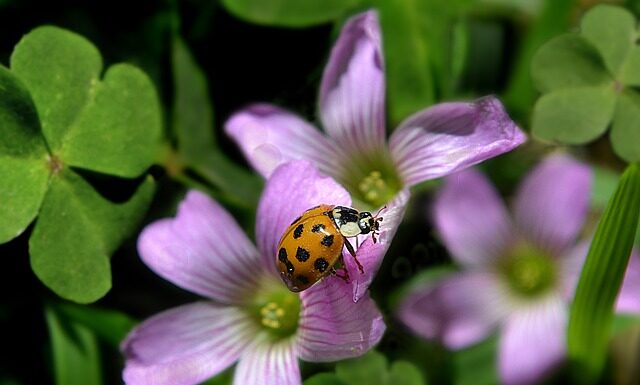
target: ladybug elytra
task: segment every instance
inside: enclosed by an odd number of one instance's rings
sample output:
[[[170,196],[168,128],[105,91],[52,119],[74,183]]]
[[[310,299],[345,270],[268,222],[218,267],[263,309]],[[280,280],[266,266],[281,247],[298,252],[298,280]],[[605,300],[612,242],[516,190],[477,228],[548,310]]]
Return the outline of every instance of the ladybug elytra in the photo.
[[[345,245],[350,254],[354,259],[361,273],[365,271],[356,256],[354,248],[346,238],[371,233],[374,243],[379,230],[379,223],[383,218],[365,211],[360,212],[350,207],[329,205],[323,204],[307,210],[290,225],[284,233],[280,240],[276,260],[281,277],[289,289],[294,292],[299,292],[310,287],[328,274],[333,274],[347,281],[349,280],[348,272],[344,268],[344,275],[337,274],[335,265],[343,265],[342,250]]]

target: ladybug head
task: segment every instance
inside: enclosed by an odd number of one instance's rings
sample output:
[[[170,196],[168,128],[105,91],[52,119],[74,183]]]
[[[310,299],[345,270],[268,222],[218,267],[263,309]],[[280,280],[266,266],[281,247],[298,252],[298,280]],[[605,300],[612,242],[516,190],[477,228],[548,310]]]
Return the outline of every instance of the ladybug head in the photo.
[[[380,209],[374,217],[370,212],[360,212],[359,214],[358,225],[361,231],[361,234],[367,234],[372,232],[372,237],[375,244],[376,240],[376,236],[379,232],[380,222],[384,219],[379,216],[380,212],[386,208],[386,206]]]

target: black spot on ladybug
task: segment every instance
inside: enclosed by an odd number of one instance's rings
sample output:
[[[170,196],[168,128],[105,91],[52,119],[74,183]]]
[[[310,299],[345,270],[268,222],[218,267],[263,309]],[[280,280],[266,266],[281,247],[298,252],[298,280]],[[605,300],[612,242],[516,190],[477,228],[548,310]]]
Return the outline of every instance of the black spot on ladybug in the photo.
[[[302,275],[298,275],[297,274],[296,279],[299,283],[303,285],[307,285],[309,283],[309,279],[306,276]]]
[[[278,260],[283,263],[285,263],[289,260],[288,259],[287,253],[285,248],[280,248],[278,255]]]
[[[296,253],[296,259],[301,262],[303,262],[307,261],[310,255],[308,251],[306,249],[299,247],[298,246]]]
[[[289,261],[286,250],[285,248],[281,248],[279,251],[278,256],[278,260],[283,263],[286,267],[289,274],[290,276],[295,270],[295,268],[293,264]]]
[[[311,232],[316,233],[324,229],[326,229],[325,228],[324,224],[315,224],[312,228]]]
[[[304,227],[304,225],[303,224],[299,224],[295,229],[293,233],[293,237],[294,239],[298,239],[302,234]]]
[[[293,274],[293,273],[295,270],[295,268],[292,263],[288,260],[285,262],[287,269],[287,273],[288,271],[289,275]]]
[[[329,247],[333,244],[334,238],[334,236],[332,235],[325,235],[321,241],[321,244],[327,247]]]
[[[323,258],[319,258],[315,260],[314,264],[314,268],[318,271],[322,273],[323,272],[325,272],[329,265],[329,263]]]
[[[291,226],[292,226],[298,222],[302,219],[302,216],[300,216],[296,218],[291,224]]]

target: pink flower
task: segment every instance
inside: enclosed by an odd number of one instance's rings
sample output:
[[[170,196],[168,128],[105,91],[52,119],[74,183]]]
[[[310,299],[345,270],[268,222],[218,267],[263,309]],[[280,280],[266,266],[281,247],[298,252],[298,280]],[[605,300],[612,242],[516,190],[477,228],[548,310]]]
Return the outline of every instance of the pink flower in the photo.
[[[319,100],[319,115],[324,133],[293,113],[269,104],[255,104],[234,114],[226,123],[226,131],[236,142],[252,166],[265,177],[269,176],[278,165],[294,159],[309,159],[325,174],[333,177],[351,193],[356,207],[373,211],[386,204],[389,211],[402,218],[409,195],[408,188],[423,181],[447,175],[513,149],[525,141],[525,135],[508,116],[500,102],[495,97],[487,97],[471,102],[442,103],[418,112],[401,123],[387,140],[385,125],[385,81],[380,29],[376,12],[370,11],[355,16],[346,22],[332,51],[321,81]],[[395,233],[397,227],[386,225],[388,234],[382,242],[378,258],[370,262],[370,269],[354,283],[354,300],[363,293],[379,267],[389,242]]]
[[[463,348],[483,339],[498,327],[499,331],[499,372],[504,385],[530,385],[540,380],[563,361],[565,356],[568,304],[572,298],[580,271],[590,242],[575,243],[585,223],[591,187],[591,172],[589,168],[567,156],[557,155],[546,159],[525,179],[515,199],[512,219],[497,193],[481,173],[470,170],[448,177],[435,203],[434,212],[436,225],[446,246],[462,270],[436,283],[417,287],[402,301],[398,316],[414,332],[426,338],[438,338],[451,349]],[[632,258],[617,305],[618,311],[640,313],[640,299],[637,295],[637,288],[640,283],[640,259],[636,254]]]
[[[385,329],[381,314],[367,294],[357,304],[351,301],[351,287],[339,278],[330,276],[298,295],[287,290],[275,269],[275,257],[279,239],[291,222],[305,210],[319,204],[349,205],[351,200],[347,192],[330,178],[321,176],[309,162],[292,162],[275,170],[266,184],[257,212],[256,229],[256,248],[229,214],[217,203],[202,193],[191,190],[181,204],[175,218],[159,220],[145,228],[138,241],[139,252],[144,262],[159,275],[180,287],[203,296],[205,300],[168,310],[145,321],[131,332],[121,346],[127,363],[122,377],[128,385],[148,384],[163,385],[196,384],[218,373],[237,362],[233,383],[238,385],[279,384],[295,385],[302,383],[297,359],[318,362],[334,361],[361,355],[378,343]]]

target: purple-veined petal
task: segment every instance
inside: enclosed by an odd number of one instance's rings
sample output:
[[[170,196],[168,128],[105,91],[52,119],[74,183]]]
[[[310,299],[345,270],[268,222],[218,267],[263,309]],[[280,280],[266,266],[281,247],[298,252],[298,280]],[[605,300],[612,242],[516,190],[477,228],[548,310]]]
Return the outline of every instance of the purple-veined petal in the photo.
[[[495,275],[487,272],[470,272],[466,273],[456,273],[435,283],[428,283],[414,288],[401,304],[397,316],[415,333],[427,339],[438,339],[451,349],[460,349],[480,341],[487,336],[510,311],[512,306],[507,293]]]
[[[263,335],[255,340],[243,353],[235,370],[233,385],[301,385],[301,378],[297,356],[294,342],[290,339],[279,341],[273,341]]]
[[[433,212],[436,226],[446,246],[457,262],[467,267],[480,266],[489,263],[501,257],[506,248],[510,246],[514,239],[511,220],[503,203],[497,192],[483,174],[474,170],[466,170],[447,177],[434,203]]]
[[[355,304],[351,299],[352,287],[340,278],[332,276],[328,276],[319,283],[307,290],[301,293],[302,309],[297,343],[301,358],[306,361],[319,362],[335,361],[362,355],[378,343],[386,330],[382,316],[372,299],[367,295],[363,297]]]
[[[236,308],[217,305],[211,302],[197,302],[165,311],[145,321],[131,332],[121,346],[126,359],[123,379],[127,385],[191,385],[196,384],[220,372],[234,363],[257,333],[254,322],[243,312]]]
[[[363,266],[364,273],[360,273],[356,264],[352,257],[349,253],[343,253],[343,259],[350,275],[351,283],[353,287],[353,301],[356,302],[364,295],[377,273],[381,265],[385,255],[403,218],[410,194],[409,190],[405,189],[400,191],[392,201],[379,213],[383,220],[380,224],[380,233],[378,238],[378,242],[374,243],[371,235],[362,235],[358,237],[359,246],[356,251],[356,255]]]
[[[509,117],[498,99],[490,96],[466,103],[460,102],[439,104],[414,114],[403,122],[390,137],[390,152],[406,185],[410,186],[426,180],[443,176],[463,169],[511,150],[526,141],[526,136]]]
[[[276,253],[279,242],[282,236],[291,223],[308,209],[321,204],[340,205],[351,205],[351,199],[347,191],[331,178],[323,175],[308,161],[293,161],[280,166],[273,173],[266,183],[258,208],[256,218],[256,234],[257,244],[263,258],[264,265],[272,272],[276,273]]]
[[[566,155],[555,155],[546,158],[528,175],[522,184],[516,198],[514,210],[515,221],[523,236],[530,240],[537,247],[554,255],[559,255],[574,243],[584,224],[587,214],[591,188],[592,176],[589,167]]]
[[[254,104],[236,113],[228,119],[225,125],[225,131],[236,142],[251,165],[255,169],[267,179],[276,167],[290,160],[305,159],[312,161],[324,172],[328,174],[341,172],[342,166],[334,146],[329,139],[313,126],[294,114],[278,107],[267,104]]]
[[[385,135],[384,94],[385,90],[384,75],[380,33],[377,14],[372,10],[358,15],[348,20],[332,50],[329,61],[324,71],[320,92],[320,113],[323,125],[328,134],[345,149],[354,150],[367,154],[384,148]]]
[[[527,385],[537,383],[559,365],[565,357],[566,345],[566,338],[567,312],[565,303],[560,297],[554,295],[535,303],[524,305],[510,316],[506,321],[501,332],[499,351],[499,371],[502,382],[506,385]]]
[[[189,192],[181,203],[175,218],[160,220],[151,224],[144,229],[138,240],[138,250],[143,261],[157,274],[182,288],[224,303],[234,304],[243,301],[243,295],[257,284],[256,263],[259,259],[256,249],[231,216],[217,203],[203,193],[194,190]]]
[[[562,295],[566,302],[571,302],[573,299],[581,271],[585,261],[590,245],[591,239],[580,242],[561,255],[559,259],[558,259],[560,271],[559,277],[561,278],[560,287]]]
[[[630,257],[623,283],[618,296],[616,304],[616,312],[621,313],[640,313],[640,256],[634,248]]]

